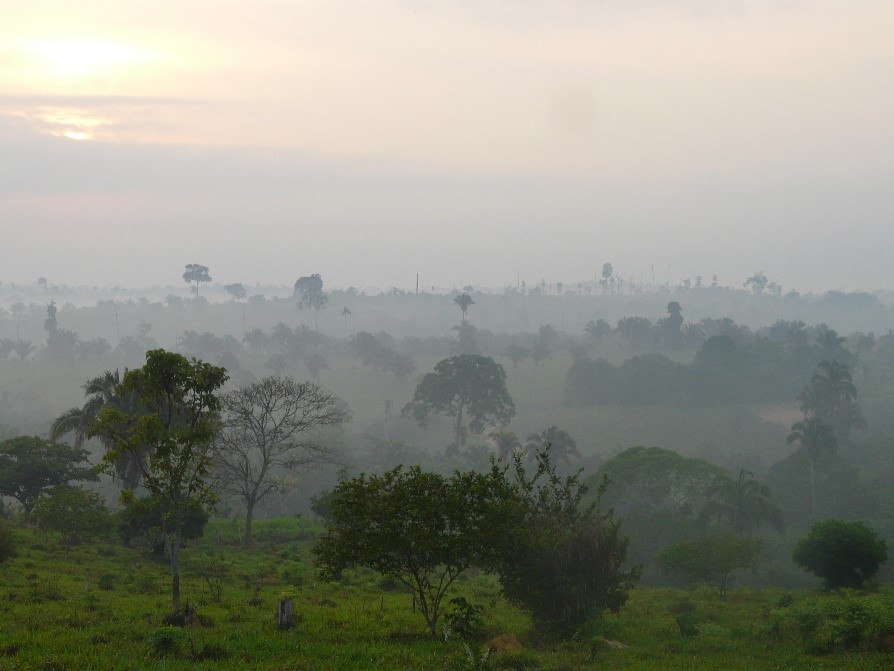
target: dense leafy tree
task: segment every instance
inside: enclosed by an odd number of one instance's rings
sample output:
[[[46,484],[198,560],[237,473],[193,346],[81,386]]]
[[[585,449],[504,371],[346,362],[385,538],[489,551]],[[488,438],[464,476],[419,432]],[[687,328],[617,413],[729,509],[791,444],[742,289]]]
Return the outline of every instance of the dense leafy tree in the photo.
[[[411,414],[420,424],[424,424],[430,415],[436,413],[444,414],[454,419],[454,430],[458,443],[464,444],[468,432],[479,434],[483,432],[487,424],[505,425],[515,414],[515,406],[505,386],[506,377],[505,370],[491,358],[477,355],[460,355],[445,359],[436,364],[434,371],[426,374],[417,386],[413,399],[403,409],[403,414]],[[471,418],[466,429],[465,414]]]
[[[529,355],[528,349],[523,345],[517,342],[511,342],[506,346],[505,355],[509,358],[514,370],[516,369],[521,361]]]
[[[492,566],[500,552],[505,549],[509,529],[514,528],[519,512],[501,471],[494,469],[489,473],[457,472],[449,477],[423,471],[418,467],[398,467],[381,475],[362,475],[338,484],[329,498],[331,524],[313,551],[325,577],[338,578],[345,568],[368,567],[400,581],[414,595],[414,605],[426,620],[431,637],[436,639],[438,621],[442,613],[442,600],[456,579],[470,568]]]
[[[195,295],[199,296],[199,287],[200,283],[210,283],[212,279],[209,273],[209,268],[203,265],[197,264],[186,264],[185,271],[182,276],[184,281],[188,284],[195,284],[192,290]]]
[[[115,446],[104,456],[103,463],[108,470],[114,471],[116,462],[126,453],[144,453],[148,447],[148,460],[140,462],[144,486],[152,498],[163,506],[162,524],[172,575],[172,606],[174,613],[180,610],[180,556],[186,512],[193,507],[205,508],[213,505],[216,495],[211,486],[212,450],[220,405],[217,391],[228,379],[226,370],[194,359],[189,360],[179,354],[158,349],[147,352],[145,366],[126,372],[121,387],[121,394],[137,394],[142,411],[137,419],[112,406],[104,406],[87,434],[101,436]]]
[[[163,520],[170,515],[169,508],[165,503],[149,497],[138,497],[127,495],[123,501],[123,506],[117,516],[117,529],[125,545],[129,546],[138,545],[142,546],[153,556],[163,558],[166,552],[166,536],[164,529]],[[184,512],[181,533],[183,542],[193,540],[201,537],[209,520],[209,513],[196,505],[187,507]]]
[[[861,588],[876,575],[882,564],[887,561],[888,555],[885,541],[861,522],[849,522],[838,520],[827,520],[813,525],[809,534],[798,542],[793,553],[794,562],[822,579],[826,588],[831,589],[846,587]]]
[[[781,511],[770,502],[770,489],[756,480],[751,472],[742,467],[735,481],[725,475],[718,476],[707,492],[708,500],[702,510],[702,518],[719,519],[737,533],[749,537],[761,524],[766,523],[781,532],[783,527]]]
[[[638,569],[624,571],[628,541],[620,532],[620,522],[614,519],[611,511],[602,512],[599,507],[600,495],[588,505],[583,500],[588,490],[581,480],[581,472],[564,478],[558,475],[546,452],[537,456],[537,469],[533,475],[527,475],[519,457],[515,458],[515,478],[512,486],[523,507],[524,513],[520,523],[513,527],[512,538],[503,553],[498,573],[504,592],[509,600],[529,611],[536,627],[546,633],[569,634],[582,625],[589,617],[606,609],[617,612],[627,599],[628,592],[638,576]]]
[[[352,343],[354,350],[365,366],[372,366],[392,375],[399,380],[404,379],[415,370],[415,365],[409,355],[398,352],[383,344],[372,334],[365,332],[361,332],[352,338]]]
[[[318,314],[320,310],[324,309],[328,301],[328,297],[323,290],[323,282],[320,274],[310,274],[312,275],[299,277],[294,286],[294,293],[299,309],[309,308],[314,314],[315,322],[315,330],[318,330]]]
[[[816,465],[822,453],[826,451],[834,451],[837,447],[837,441],[833,427],[816,417],[805,417],[804,420],[794,423],[787,438],[789,444],[796,442],[800,443],[800,449],[807,455],[809,462],[810,493],[811,499],[811,514],[814,518],[816,514]]]
[[[723,598],[736,571],[756,569],[761,555],[763,546],[760,539],[743,537],[731,532],[719,535],[704,534],[690,540],[686,540],[667,547],[659,554],[659,562],[664,572],[669,575],[677,575],[689,584],[706,583],[715,585]]]
[[[584,330],[585,333],[594,340],[597,346],[601,346],[604,338],[612,333],[611,326],[605,320],[600,318],[595,321],[590,321],[585,325]]]
[[[252,522],[256,505],[273,493],[284,493],[291,488],[294,475],[334,462],[336,457],[331,448],[319,439],[318,432],[327,427],[337,426],[346,420],[347,414],[334,395],[309,382],[299,382],[291,378],[268,377],[256,383],[242,387],[225,395],[222,400],[222,427],[217,437],[216,469],[221,486],[241,499],[246,510],[244,542],[248,547],[252,540]]]
[[[49,441],[38,437],[21,436],[0,442],[0,496],[8,496],[17,500],[22,506],[26,514],[30,514],[41,494],[53,487],[75,481],[97,480],[97,476],[93,469],[87,464],[88,454],[86,450]]]
[[[233,283],[224,286],[226,291],[233,299],[237,301],[245,299],[247,295],[246,289],[242,283]]]
[[[39,497],[30,517],[41,530],[61,533],[63,545],[69,547],[80,544],[85,538],[99,536],[108,532],[110,525],[110,516],[103,497],[93,492],[88,491],[81,487],[68,485],[58,485],[43,493]]]
[[[746,288],[750,288],[755,295],[761,295],[768,285],[768,279],[762,270],[752,276],[746,279],[743,285]]]

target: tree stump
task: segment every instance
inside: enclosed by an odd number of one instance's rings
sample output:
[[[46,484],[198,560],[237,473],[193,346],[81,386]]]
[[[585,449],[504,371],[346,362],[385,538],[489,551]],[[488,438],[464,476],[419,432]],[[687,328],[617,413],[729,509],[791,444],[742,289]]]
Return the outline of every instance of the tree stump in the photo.
[[[285,598],[280,600],[278,612],[278,628],[283,629],[289,629],[293,627],[294,623],[293,600],[290,598]]]

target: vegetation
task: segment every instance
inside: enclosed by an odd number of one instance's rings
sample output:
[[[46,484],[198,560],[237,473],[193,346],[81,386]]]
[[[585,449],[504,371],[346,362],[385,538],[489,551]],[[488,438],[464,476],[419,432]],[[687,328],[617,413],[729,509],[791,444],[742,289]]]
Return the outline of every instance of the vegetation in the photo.
[[[793,553],[793,559],[797,564],[821,578],[827,589],[850,588],[862,588],[867,582],[872,580],[888,557],[886,542],[861,522],[848,522],[837,520],[827,520],[813,525],[809,534],[798,542]]]

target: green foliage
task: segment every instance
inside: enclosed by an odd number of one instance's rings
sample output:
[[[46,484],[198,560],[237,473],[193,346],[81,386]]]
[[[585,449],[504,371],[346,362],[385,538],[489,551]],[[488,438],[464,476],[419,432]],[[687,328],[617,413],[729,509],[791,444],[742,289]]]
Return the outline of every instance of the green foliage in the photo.
[[[155,656],[162,658],[169,656],[176,656],[181,651],[185,638],[185,634],[181,628],[173,626],[163,626],[152,631],[149,637],[149,645],[152,652]]]
[[[109,532],[111,518],[102,496],[79,487],[68,485],[58,485],[40,496],[31,514],[31,520],[43,531],[53,531],[61,533],[63,545],[70,546],[79,544],[84,538],[100,536]]]
[[[147,352],[145,366],[127,372],[121,385],[121,393],[136,395],[143,412],[135,418],[111,406],[104,406],[88,434],[101,436],[113,447],[105,455],[102,463],[107,472],[113,472],[117,461],[125,454],[149,454],[146,463],[141,465],[144,486],[153,500],[162,507],[161,527],[171,565],[173,610],[179,610],[179,555],[187,513],[193,508],[209,508],[218,498],[211,485],[212,449],[221,403],[216,393],[229,377],[224,369],[157,348]]]
[[[626,558],[627,540],[620,532],[620,522],[614,519],[611,511],[604,513],[599,510],[599,497],[588,506],[582,502],[588,488],[581,482],[581,472],[564,478],[559,476],[547,453],[539,453],[537,457],[537,468],[532,477],[527,474],[519,457],[515,458],[514,491],[525,510],[520,523],[512,527],[513,541],[501,556],[498,571],[504,592],[509,600],[529,611],[536,627],[547,633],[567,634],[578,628],[592,615],[606,609],[617,612],[627,599],[628,593],[638,576],[638,569],[623,571]]]
[[[712,584],[717,588],[721,596],[725,595],[736,571],[756,569],[763,547],[762,540],[740,537],[731,531],[719,534],[703,534],[693,539],[679,542],[664,549],[659,556],[659,562],[665,574],[676,575],[689,584],[705,583]]]
[[[490,473],[458,472],[449,477],[423,471],[418,467],[398,467],[381,475],[361,475],[336,486],[330,497],[332,523],[313,550],[324,577],[335,579],[348,567],[367,567],[399,580],[413,593],[415,604],[427,622],[432,639],[436,637],[442,599],[457,577],[473,566],[491,566],[504,548],[517,511],[503,473],[495,468]]]
[[[412,415],[422,426],[431,414],[444,414],[454,419],[454,430],[459,443],[464,443],[468,432],[481,434],[489,423],[506,424],[515,414],[515,406],[506,388],[506,373],[502,366],[489,357],[471,354],[464,354],[444,359],[436,364],[433,372],[425,374],[416,388],[412,401],[403,408],[402,413]],[[464,414],[469,415],[468,430],[464,423]]]
[[[494,657],[493,665],[495,669],[503,669],[513,671],[538,671],[542,668],[542,664],[535,653],[529,650],[520,650],[502,653]]]
[[[16,547],[15,538],[12,531],[4,522],[0,521],[0,563],[4,563],[16,555]]]
[[[795,563],[822,579],[827,590],[845,587],[861,588],[876,575],[882,564],[887,561],[888,555],[885,541],[861,522],[849,522],[838,520],[827,520],[813,525],[808,535],[799,541],[792,554]]]
[[[148,497],[131,497],[125,497],[123,508],[117,513],[117,525],[118,531],[125,545],[143,545],[153,556],[163,556],[165,549],[165,540],[162,525],[163,518],[168,514],[165,502]],[[193,505],[183,512],[183,524],[181,530],[182,540],[194,540],[202,536],[209,519],[208,511]]]
[[[0,496],[8,496],[16,499],[22,506],[26,514],[30,513],[42,493],[53,487],[73,481],[97,480],[96,473],[88,466],[83,465],[88,459],[88,451],[34,437],[20,436],[0,442]]]
[[[835,596],[805,601],[790,608],[783,617],[785,621],[796,629],[807,651],[814,654],[827,654],[837,652],[874,649],[881,642],[881,638],[894,628],[894,602],[889,596],[860,594],[849,590],[845,590]]]
[[[483,606],[471,603],[464,597],[458,597],[450,600],[450,608],[445,612],[444,621],[444,639],[456,636],[466,641],[480,640],[484,634],[484,621],[481,614]]]

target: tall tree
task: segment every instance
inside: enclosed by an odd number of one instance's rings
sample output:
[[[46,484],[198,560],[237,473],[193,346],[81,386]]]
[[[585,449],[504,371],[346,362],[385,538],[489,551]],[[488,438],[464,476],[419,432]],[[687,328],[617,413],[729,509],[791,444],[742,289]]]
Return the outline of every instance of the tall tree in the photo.
[[[84,386],[86,400],[83,406],[70,408],[57,417],[51,425],[50,436],[52,440],[58,440],[67,435],[71,435],[75,448],[80,448],[103,408],[107,406],[116,408],[127,416],[135,417],[139,411],[136,394],[123,392],[119,372],[115,370],[106,372],[88,381]],[[140,462],[146,460],[146,449],[124,453],[115,464],[115,476],[121,480],[123,489],[134,489],[139,483],[141,472]],[[106,451],[113,450],[115,446],[106,438],[99,436]]]
[[[209,268],[203,265],[197,264],[186,264],[185,271],[182,276],[185,282],[189,284],[196,283],[192,290],[197,297],[199,294],[199,287],[200,283],[210,283],[212,279],[209,273]]]
[[[468,293],[463,293],[455,296],[453,303],[461,309],[463,323],[465,323],[468,308],[475,303],[472,298]]]
[[[813,416],[807,416],[804,420],[794,423],[787,438],[789,444],[796,442],[800,443],[800,449],[806,454],[809,464],[809,469],[811,504],[811,516],[816,517],[815,467],[817,462],[824,451],[835,451],[837,443],[833,427],[823,422],[820,418]]]
[[[141,463],[143,483],[152,500],[166,511],[161,521],[172,577],[172,608],[175,613],[180,610],[180,564],[184,525],[191,510],[211,508],[217,497],[212,487],[213,446],[221,403],[217,393],[228,377],[225,369],[160,349],[147,351],[145,366],[126,372],[121,387],[121,395],[133,393],[138,397],[142,412],[135,418],[112,406],[104,406],[87,434],[101,436],[115,446],[102,458],[105,469],[114,471],[116,462],[126,453],[141,452],[148,447],[148,459]]]
[[[806,417],[815,417],[832,426],[838,436],[845,437],[854,429],[865,429],[867,425],[857,401],[857,390],[848,366],[836,360],[830,361],[822,361],[818,366],[818,371],[811,379],[810,383],[802,389],[797,398]]]
[[[524,451],[532,458],[541,453],[548,453],[552,461],[568,461],[571,456],[581,459],[581,455],[574,440],[568,432],[553,425],[538,433],[533,432],[528,435]]]
[[[233,299],[237,301],[241,300],[245,298],[247,294],[245,287],[242,283],[232,283],[234,284],[229,284],[224,287],[226,291]]]
[[[493,442],[497,450],[497,461],[508,460],[522,449],[521,441],[515,433],[507,429],[492,431],[488,436]]]
[[[284,493],[292,487],[292,476],[336,461],[336,455],[328,445],[319,439],[318,432],[324,428],[339,425],[347,419],[347,412],[339,405],[337,397],[310,382],[300,382],[288,377],[268,377],[256,383],[241,387],[223,397],[222,428],[217,436],[216,471],[222,487],[241,499],[246,509],[244,543],[251,546],[254,511],[257,504],[273,493]]]
[[[487,424],[505,425],[515,414],[515,406],[506,388],[506,374],[504,369],[491,358],[478,355],[460,355],[445,359],[436,364],[433,372],[425,374],[415,390],[414,398],[401,410],[404,415],[411,414],[422,426],[431,414],[444,414],[454,419],[454,430],[458,444],[464,444],[468,433],[481,434]],[[465,421],[466,413],[471,417],[466,430]]]
[[[313,275],[299,277],[294,286],[294,293],[299,309],[308,308],[314,313],[315,323],[315,330],[318,330],[318,314],[320,310],[324,309],[329,297],[323,291],[323,282],[320,274],[311,274]]]
[[[768,523],[778,531],[782,531],[782,512],[770,502],[770,489],[758,482],[750,471],[742,467],[735,481],[724,474],[717,477],[707,493],[709,498],[702,511],[702,517],[706,519],[714,518],[725,522],[732,530],[741,535],[751,537],[754,531],[763,523]]]

